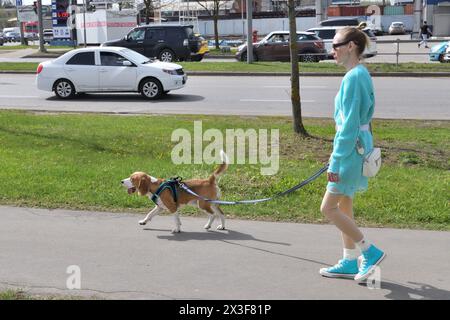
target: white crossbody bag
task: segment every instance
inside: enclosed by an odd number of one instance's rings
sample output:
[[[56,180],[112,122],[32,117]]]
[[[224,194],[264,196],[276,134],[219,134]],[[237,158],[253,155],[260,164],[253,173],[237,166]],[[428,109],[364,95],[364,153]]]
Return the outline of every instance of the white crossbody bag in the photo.
[[[381,149],[379,148],[373,148],[371,152],[370,152],[364,157],[363,164],[363,173],[362,171],[363,176],[368,177],[373,177],[377,174],[380,169],[382,160],[381,159]]]
[[[363,166],[362,175],[366,177],[373,177],[377,174],[381,167],[382,160],[381,159],[381,148],[374,147],[368,154],[364,156],[363,162]],[[364,154],[364,149],[358,138],[357,143],[357,152],[362,155]],[[369,125],[362,125],[359,130],[365,130],[369,129],[373,137],[373,135],[371,126],[371,122]],[[344,116],[341,110],[340,115],[342,122],[344,122]]]

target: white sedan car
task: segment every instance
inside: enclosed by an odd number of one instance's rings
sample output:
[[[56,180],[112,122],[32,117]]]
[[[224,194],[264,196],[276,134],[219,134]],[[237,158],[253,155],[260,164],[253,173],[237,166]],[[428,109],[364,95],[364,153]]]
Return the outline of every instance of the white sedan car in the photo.
[[[57,97],[64,99],[72,98],[76,93],[91,92],[140,92],[145,98],[155,99],[170,91],[184,87],[187,77],[180,65],[150,59],[130,49],[118,47],[93,47],[73,50],[54,60],[44,62],[38,65],[36,79],[38,89],[46,91],[54,91]]]

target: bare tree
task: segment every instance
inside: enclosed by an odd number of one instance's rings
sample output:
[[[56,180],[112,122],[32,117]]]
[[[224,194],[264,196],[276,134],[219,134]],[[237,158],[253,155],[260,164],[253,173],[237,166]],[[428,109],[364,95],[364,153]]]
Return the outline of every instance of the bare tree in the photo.
[[[174,3],[179,0],[166,1],[165,0],[163,4],[161,0],[143,0],[145,8],[145,14],[146,24],[149,24],[151,17],[154,22],[155,11],[161,9]]]
[[[0,0],[0,7],[5,8],[14,8],[16,3],[11,0]]]
[[[150,20],[150,17],[154,17],[154,12],[155,8],[154,4],[154,0],[144,0],[145,10],[145,14],[146,24],[149,24]]]
[[[219,49],[219,40],[218,23],[220,10],[222,9],[229,0],[196,0],[197,3],[207,11],[208,15],[212,17],[213,18],[214,30],[215,45],[216,49]]]
[[[296,5],[296,0],[288,0],[289,33],[290,34],[289,38],[291,66],[291,99],[293,115],[293,125],[294,131],[304,137],[310,136],[309,135],[302,122],[301,105],[300,89],[299,72],[299,64],[297,40],[296,15],[295,9]]]

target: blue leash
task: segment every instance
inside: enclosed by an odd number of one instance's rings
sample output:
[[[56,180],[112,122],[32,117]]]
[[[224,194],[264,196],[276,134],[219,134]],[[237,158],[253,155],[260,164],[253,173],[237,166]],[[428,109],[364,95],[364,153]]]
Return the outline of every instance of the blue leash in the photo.
[[[259,203],[269,201],[277,197],[286,195],[295,191],[299,189],[308,184],[319,177],[323,173],[328,169],[329,163],[316,172],[312,176],[289,189],[285,191],[278,193],[271,197],[267,198],[257,199],[251,200],[229,201],[214,200],[206,198],[196,193],[187,187],[181,180],[177,180],[178,184],[183,190],[196,197],[200,199],[211,203],[218,204],[228,205],[245,204]]]

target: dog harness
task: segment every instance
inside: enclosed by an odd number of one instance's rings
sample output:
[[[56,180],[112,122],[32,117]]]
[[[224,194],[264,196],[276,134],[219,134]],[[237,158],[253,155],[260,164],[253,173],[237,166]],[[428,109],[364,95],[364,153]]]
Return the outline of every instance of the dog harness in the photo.
[[[151,200],[157,205],[158,205],[157,201],[163,191],[168,188],[171,192],[174,200],[177,204],[178,194],[176,187],[179,183],[181,179],[178,177],[174,177],[176,178],[171,178],[161,184],[153,195],[152,194]]]

